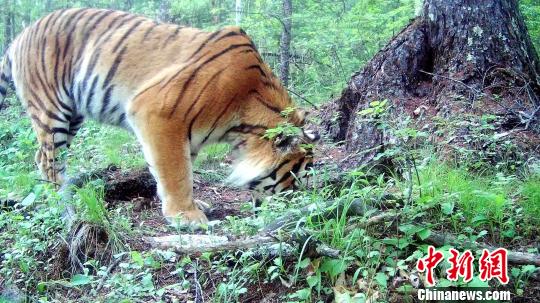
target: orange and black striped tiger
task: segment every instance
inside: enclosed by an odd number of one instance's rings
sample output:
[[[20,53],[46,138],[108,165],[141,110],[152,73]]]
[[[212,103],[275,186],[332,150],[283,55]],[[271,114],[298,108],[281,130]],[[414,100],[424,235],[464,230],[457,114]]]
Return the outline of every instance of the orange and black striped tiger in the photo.
[[[303,130],[304,114],[296,109],[286,116],[282,112],[294,106],[289,95],[261,58],[251,39],[239,27],[227,27],[214,32],[156,22],[141,16],[119,11],[96,9],[67,9],[54,12],[26,28],[12,43],[4,56],[0,71],[0,101],[4,97],[9,82],[13,83],[17,95],[27,110],[40,145],[35,157],[39,168],[47,179],[58,184],[62,183],[65,164],[55,157],[60,149],[68,147],[85,119],[89,118],[128,129],[135,134],[143,148],[145,158],[156,181],[164,215],[169,218],[180,216],[187,222],[205,222],[206,217],[193,200],[192,162],[201,148],[206,144],[218,142],[230,142],[238,154],[229,181],[259,191],[274,193],[296,187],[312,163],[312,153],[301,145],[319,139],[316,133]],[[285,123],[296,126],[297,135],[279,135],[272,139],[264,138],[265,131]]]

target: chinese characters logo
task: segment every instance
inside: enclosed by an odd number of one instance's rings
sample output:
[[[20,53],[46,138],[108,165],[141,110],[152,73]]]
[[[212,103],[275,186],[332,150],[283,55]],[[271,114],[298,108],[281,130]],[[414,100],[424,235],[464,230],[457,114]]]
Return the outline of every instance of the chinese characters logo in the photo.
[[[490,252],[486,249],[483,249],[482,254],[478,262],[480,276],[480,280],[487,281],[496,278],[503,284],[507,284],[509,280],[507,270],[507,250],[503,248],[499,248]],[[447,279],[451,281],[457,281],[459,277],[462,277],[464,282],[469,282],[473,279],[474,266],[473,262],[475,258],[470,250],[467,250],[461,254],[456,249],[449,249],[451,255],[447,260],[451,267],[446,270]],[[428,246],[428,255],[424,258],[419,259],[417,263],[417,270],[420,272],[426,272],[426,281],[429,286],[435,286],[434,270],[439,263],[444,259],[443,253],[436,251],[433,246]]]

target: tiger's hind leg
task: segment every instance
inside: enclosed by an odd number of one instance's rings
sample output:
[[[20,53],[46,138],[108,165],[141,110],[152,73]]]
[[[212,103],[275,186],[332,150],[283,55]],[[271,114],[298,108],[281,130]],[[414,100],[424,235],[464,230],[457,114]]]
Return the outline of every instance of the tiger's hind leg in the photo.
[[[45,114],[37,114],[31,113],[31,120],[39,145],[35,158],[36,163],[43,177],[57,186],[61,186],[64,181],[64,175],[66,167],[65,162],[66,153],[69,142],[69,122],[60,120],[58,116],[53,120]]]
[[[179,219],[186,223],[204,223],[208,221],[205,215],[198,207],[193,198],[193,182],[191,158],[188,138],[180,129],[177,121],[169,120],[165,117],[139,110],[137,114],[129,118],[131,126],[143,148],[144,155],[152,173],[158,184],[158,194],[162,201],[162,212],[167,219]]]

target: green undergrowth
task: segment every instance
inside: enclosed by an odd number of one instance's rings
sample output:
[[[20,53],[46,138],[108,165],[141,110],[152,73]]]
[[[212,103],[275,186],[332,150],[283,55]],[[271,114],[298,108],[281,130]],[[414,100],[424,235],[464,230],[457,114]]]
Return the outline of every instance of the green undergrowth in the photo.
[[[132,204],[108,205],[104,199],[104,184],[100,181],[91,182],[75,192],[74,203],[82,220],[105,230],[112,253],[110,261],[89,258],[80,272],[58,271],[55,255],[59,245],[68,237],[59,196],[50,184],[41,181],[32,159],[37,145],[28,118],[20,118],[23,109],[13,104],[0,114],[0,200],[13,199],[20,202],[15,209],[1,209],[0,214],[0,287],[4,300],[14,301],[109,302],[165,302],[174,297],[192,301],[198,288],[211,302],[237,302],[256,296],[261,299],[272,288],[280,302],[323,302],[333,297],[339,302],[391,301],[398,292],[406,302],[409,284],[393,286],[398,276],[415,276],[414,264],[428,250],[424,240],[436,233],[451,234],[460,242],[475,241],[537,254],[539,249],[531,245],[537,238],[540,214],[540,171],[533,164],[527,169],[494,171],[473,169],[478,166],[452,164],[436,158],[431,149],[407,144],[386,152],[399,163],[391,172],[375,174],[362,168],[346,172],[341,186],[329,181],[332,173],[323,169],[312,172],[312,181],[321,186],[267,197],[257,209],[248,201],[242,201],[242,215],[230,215],[202,232],[245,237],[253,235],[284,214],[299,215],[298,220],[287,226],[276,237],[293,234],[300,229],[308,233],[300,250],[291,256],[286,254],[266,258],[258,255],[256,250],[183,256],[168,250],[141,249],[140,238],[149,234],[177,231],[163,226],[147,225],[135,220]],[[136,140],[124,130],[88,123],[81,130],[68,155],[70,174],[92,170],[112,164],[128,169],[143,166],[144,160]],[[221,144],[208,147],[201,152],[195,164],[196,175],[206,182],[220,184],[228,167],[229,146]],[[536,267],[525,265],[511,268],[511,283],[506,287],[516,296],[524,295],[530,282],[528,278]],[[324,244],[340,251],[339,258],[308,255],[304,248],[311,242]],[[378,213],[378,209],[399,213],[399,217],[371,225],[365,223]],[[363,216],[345,216],[346,209],[359,200],[367,207]],[[436,271],[441,286],[457,286],[465,284],[443,279],[446,264]],[[402,127],[401,138],[421,138],[424,134]],[[476,279],[467,286],[486,286],[485,282]],[[300,215],[299,209],[311,206],[311,213]],[[110,262],[117,263],[116,268],[109,272]],[[16,289],[12,295],[6,294],[5,289]],[[501,287],[496,283],[490,282],[491,287]],[[319,216],[330,211],[330,216]],[[449,246],[442,249],[447,253]]]

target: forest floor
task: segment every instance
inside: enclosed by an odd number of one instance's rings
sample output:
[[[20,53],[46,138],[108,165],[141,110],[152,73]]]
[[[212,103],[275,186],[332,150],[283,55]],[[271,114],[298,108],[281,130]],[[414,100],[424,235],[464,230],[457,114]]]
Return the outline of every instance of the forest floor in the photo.
[[[86,229],[85,237],[74,237],[64,221],[65,203],[49,184],[40,181],[33,163],[35,141],[27,119],[20,119],[22,109],[14,103],[5,111],[0,113],[0,164],[0,201],[18,201],[15,207],[4,205],[0,211],[0,302],[34,301],[47,302],[310,302],[398,302],[417,301],[416,290],[425,286],[425,275],[416,271],[416,262],[425,255],[436,234],[453,236],[456,241],[435,245],[448,256],[448,248],[471,249],[478,259],[482,243],[539,256],[540,172],[532,169],[526,174],[495,172],[476,173],[440,160],[428,149],[418,151],[416,171],[412,179],[406,167],[385,174],[349,165],[350,156],[340,147],[323,143],[317,147],[315,168],[310,185],[302,190],[268,197],[257,207],[248,191],[224,187],[221,183],[230,166],[227,146],[219,145],[204,149],[195,165],[195,198],[212,203],[207,215],[212,222],[200,231],[169,225],[160,214],[160,203],[155,197],[155,186],[144,166],[144,162],[134,139],[123,131],[90,123],[81,130],[68,157],[71,175],[99,170],[104,173],[101,178],[89,182],[75,192],[72,203],[85,225],[77,225],[76,230]],[[175,249],[155,248],[147,238],[176,234],[193,234],[209,236],[226,236],[229,241],[253,237],[285,214],[292,219],[282,233],[294,234],[300,229],[309,235],[302,241],[284,241],[296,248],[292,254],[279,250],[277,255],[261,253],[258,248],[195,253],[191,255],[179,254]],[[448,265],[442,262],[436,270],[438,287],[484,287],[511,291],[513,302],[536,302],[540,297],[538,264],[509,264],[510,283],[502,286],[496,279],[486,282],[479,280],[477,266],[472,282],[450,281],[444,277]],[[321,243],[340,252],[334,257],[307,253],[308,242]],[[349,211],[360,203],[364,209],[351,215]],[[80,265],[70,259],[70,255],[79,257]],[[300,211],[310,205],[309,213]]]

